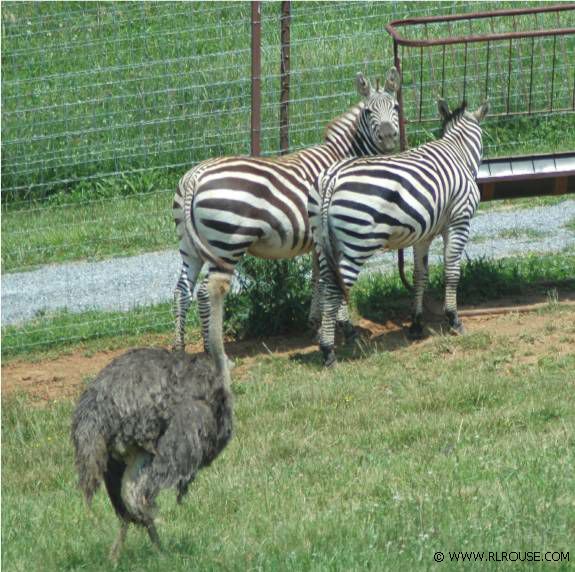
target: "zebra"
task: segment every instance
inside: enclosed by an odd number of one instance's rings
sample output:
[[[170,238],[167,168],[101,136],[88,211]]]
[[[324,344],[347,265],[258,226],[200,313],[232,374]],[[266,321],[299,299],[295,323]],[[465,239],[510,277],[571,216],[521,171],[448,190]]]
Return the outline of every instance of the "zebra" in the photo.
[[[320,347],[326,367],[335,363],[334,342],[334,328],[337,308],[355,282],[362,266],[380,249],[395,250],[414,246],[414,297],[412,323],[409,331],[412,337],[421,337],[423,332],[423,296],[428,274],[428,253],[431,242],[438,234],[442,234],[444,245],[445,282],[444,312],[453,333],[463,333],[464,329],[457,313],[456,293],[460,272],[460,261],[469,236],[470,221],[481,199],[476,178],[482,155],[482,131],[480,126],[489,108],[487,100],[474,112],[467,111],[465,102],[451,113],[445,100],[438,99],[438,107],[443,129],[441,138],[392,157],[380,156],[347,160],[334,165],[321,176],[310,193],[309,208],[310,223],[320,254],[320,273],[322,284],[322,321],[320,335]]]
[[[356,75],[356,87],[363,100],[329,123],[325,130],[325,143],[282,156],[273,158],[236,156],[210,159],[195,166],[181,178],[173,201],[173,214],[178,235],[182,266],[174,293],[175,333],[174,349],[184,349],[185,322],[194,287],[203,266],[207,262],[208,272],[197,291],[197,297],[205,351],[212,354],[217,363],[225,358],[222,329],[223,303],[236,265],[245,253],[264,258],[277,259],[294,257],[311,251],[312,241],[307,212],[308,191],[319,173],[343,158],[393,152],[398,142],[399,126],[397,93],[400,85],[400,75],[394,66],[387,73],[383,89],[377,84],[375,89],[362,73]],[[317,279],[310,316],[319,315]]]

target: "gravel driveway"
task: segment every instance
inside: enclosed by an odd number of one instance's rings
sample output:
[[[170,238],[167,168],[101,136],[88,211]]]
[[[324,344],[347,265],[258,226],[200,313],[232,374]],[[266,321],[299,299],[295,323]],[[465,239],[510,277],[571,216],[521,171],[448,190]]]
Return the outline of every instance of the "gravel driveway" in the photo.
[[[46,266],[30,272],[6,274],[2,277],[1,297],[2,305],[2,325],[17,324],[31,319],[40,312],[51,312],[66,308],[73,313],[93,309],[126,311],[136,306],[149,305],[171,300],[180,265],[179,255],[175,244],[173,250],[112,259],[100,262],[79,262]],[[556,205],[530,209],[480,213],[473,219],[471,241],[465,250],[470,258],[508,256],[532,252],[549,253],[560,251],[567,247],[575,247],[575,232],[563,226],[575,218],[575,200],[568,200]],[[395,257],[385,255],[374,259],[369,268],[382,269],[395,268]],[[432,261],[439,258],[441,241],[437,241],[432,248]]]

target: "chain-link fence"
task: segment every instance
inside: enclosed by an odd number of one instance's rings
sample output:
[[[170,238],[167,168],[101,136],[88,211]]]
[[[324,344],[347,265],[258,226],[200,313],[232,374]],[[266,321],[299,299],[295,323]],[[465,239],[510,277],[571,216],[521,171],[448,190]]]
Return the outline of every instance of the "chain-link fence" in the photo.
[[[180,175],[199,161],[214,156],[250,153],[250,46],[251,4],[244,2],[119,2],[75,3],[4,2],[2,10],[2,205],[3,325],[26,323],[7,344],[43,344],[47,340],[101,335],[98,324],[111,323],[116,333],[167,328],[172,321],[167,304],[150,307],[169,299],[179,264],[170,207],[173,192]],[[357,2],[291,2],[289,145],[292,150],[320,142],[327,122],[357,101],[353,79],[358,70],[373,78],[382,77],[393,62],[393,46],[384,26],[391,20],[475,11],[478,5],[471,2]],[[279,153],[280,49],[281,2],[262,3],[262,154]],[[487,154],[497,151],[544,140],[549,147],[575,148],[575,127],[564,122],[558,132],[554,114],[530,126],[494,136],[487,131]],[[572,45],[559,44],[557,54],[566,56],[558,86],[573,80]],[[409,131],[410,143],[432,137],[432,125],[422,124]],[[437,83],[439,60],[434,55],[430,69],[425,61],[426,82]],[[415,57],[404,68],[404,82],[421,71],[421,62]],[[444,93],[453,103],[462,97],[461,87],[447,82]],[[64,306],[78,313],[94,307],[95,314],[51,316]],[[136,307],[145,309],[103,318],[100,311],[124,310]],[[519,74],[528,53],[521,52],[511,58]],[[459,73],[457,58],[447,56],[454,78]],[[412,120],[415,100],[406,99],[406,115]],[[485,54],[477,52],[469,62],[480,67]],[[477,96],[469,84],[467,95],[474,106]],[[513,86],[511,102],[524,96]],[[536,94],[545,90],[545,80],[537,81]],[[536,53],[547,53],[550,47],[538,44]],[[508,136],[509,147],[501,145]]]

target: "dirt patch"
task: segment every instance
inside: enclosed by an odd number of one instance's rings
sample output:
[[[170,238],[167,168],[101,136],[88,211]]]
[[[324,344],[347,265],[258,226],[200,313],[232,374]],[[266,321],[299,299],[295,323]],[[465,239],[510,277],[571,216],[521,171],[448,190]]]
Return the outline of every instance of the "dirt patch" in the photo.
[[[572,303],[562,301],[557,311],[468,317],[463,320],[468,332],[473,333],[484,331],[494,336],[505,336],[513,342],[515,363],[535,363],[543,357],[571,354],[575,351],[575,322],[573,318],[575,307]],[[88,354],[84,349],[40,361],[14,360],[2,366],[2,396],[6,397],[22,392],[38,403],[77,397],[87,379],[95,375],[115,357],[127,350],[123,349]],[[310,334],[297,336],[268,338],[264,341],[231,342],[227,344],[228,354],[238,362],[238,366],[234,371],[234,378],[241,379],[246,375],[257,360],[266,355],[291,356],[312,354],[317,351],[317,345]],[[441,329],[441,323],[436,320],[430,322],[429,327],[431,335],[421,342],[411,343],[406,336],[407,316],[406,319],[377,324],[362,318],[358,324],[363,338],[377,344],[382,351],[418,351],[438,338],[432,335]],[[146,345],[169,347],[166,335],[146,338]],[[202,351],[201,344],[193,344],[186,348],[191,354]],[[535,303],[541,300],[528,300]]]

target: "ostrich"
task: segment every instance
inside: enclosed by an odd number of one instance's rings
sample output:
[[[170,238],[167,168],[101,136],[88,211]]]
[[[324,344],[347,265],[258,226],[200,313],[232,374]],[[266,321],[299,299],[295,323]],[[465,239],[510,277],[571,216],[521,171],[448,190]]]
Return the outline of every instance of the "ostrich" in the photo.
[[[173,353],[162,349],[144,348],[129,351],[106,366],[80,397],[74,413],[71,432],[80,487],[89,505],[103,479],[111,502],[122,525],[110,552],[111,561],[117,562],[130,523],[145,527],[153,545],[160,549],[160,541],[154,522],[155,500],[161,489],[176,488],[179,504],[199,470],[211,463],[229,442],[232,432],[232,401],[227,370],[216,368],[208,357],[193,358],[182,351]]]

